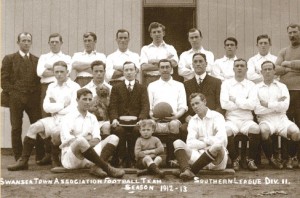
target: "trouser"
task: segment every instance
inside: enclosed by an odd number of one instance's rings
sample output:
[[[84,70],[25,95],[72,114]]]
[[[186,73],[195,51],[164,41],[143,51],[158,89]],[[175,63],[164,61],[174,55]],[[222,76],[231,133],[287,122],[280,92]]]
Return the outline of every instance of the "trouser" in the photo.
[[[24,110],[27,114],[32,125],[34,123],[41,118],[40,99],[40,92],[38,91],[32,92],[22,93],[18,91],[13,91],[10,95],[10,115],[11,127],[12,127],[11,131],[12,147],[14,155],[16,160],[21,156],[23,148],[22,143],[22,133],[23,115]],[[37,139],[36,144],[37,155],[43,155],[43,153],[41,152],[44,148],[41,139]],[[35,156],[41,159],[44,156]]]

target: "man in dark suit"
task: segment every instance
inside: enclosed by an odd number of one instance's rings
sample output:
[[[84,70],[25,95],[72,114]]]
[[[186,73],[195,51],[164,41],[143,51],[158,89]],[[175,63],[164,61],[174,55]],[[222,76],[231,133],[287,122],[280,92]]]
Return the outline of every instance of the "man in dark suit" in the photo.
[[[2,62],[1,77],[1,86],[4,92],[9,98],[10,116],[11,126],[12,146],[15,160],[18,160],[22,153],[22,124],[23,112],[25,111],[29,118],[31,124],[36,122],[37,120],[41,118],[40,99],[40,80],[36,73],[38,58],[29,52],[32,42],[32,34],[25,32],[23,32],[18,35],[17,42],[20,48],[18,52],[5,56]],[[43,145],[41,141],[37,141],[36,148],[37,152],[36,159],[37,161],[42,159],[43,155]]]
[[[201,93],[205,95],[207,103],[207,107],[220,113],[224,115],[224,112],[221,107],[220,102],[220,98],[221,80],[211,76],[206,73],[207,62],[206,59],[206,55],[201,53],[195,53],[192,58],[192,64],[195,74],[193,78],[189,80],[184,82],[186,93],[187,98],[193,93]],[[185,122],[180,129],[180,134],[182,141],[186,141],[188,131],[187,130],[188,123],[191,117],[195,114],[189,103],[188,110],[183,117]]]
[[[130,167],[132,162],[134,162],[134,148],[136,140],[139,136],[139,130],[137,126],[131,127],[124,127],[119,125],[119,116],[137,116],[137,121],[148,118],[149,112],[149,104],[147,90],[144,86],[138,83],[135,79],[137,73],[137,69],[136,65],[132,62],[125,62],[123,65],[123,71],[125,78],[123,82],[113,86],[111,93],[110,103],[109,108],[110,120],[112,124],[112,133],[116,134],[119,138],[119,142],[116,154],[113,160],[114,165],[118,165],[120,164],[126,167]],[[128,154],[127,156],[126,142],[128,146]]]

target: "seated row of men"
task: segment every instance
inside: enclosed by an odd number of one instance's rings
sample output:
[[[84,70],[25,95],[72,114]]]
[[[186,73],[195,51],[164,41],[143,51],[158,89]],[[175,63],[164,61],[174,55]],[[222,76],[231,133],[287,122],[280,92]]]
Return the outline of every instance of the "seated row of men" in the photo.
[[[51,137],[53,142],[52,159],[56,166],[61,164],[57,155],[58,145],[62,150],[61,161],[64,168],[75,168],[86,167],[87,162],[83,157],[96,164],[90,171],[103,178],[103,169],[109,176],[120,177],[124,172],[111,166],[107,162],[109,156],[114,156],[122,161],[126,156],[126,137],[128,141],[130,162],[136,159],[133,153],[139,134],[138,126],[131,128],[120,126],[118,118],[123,115],[132,115],[138,117],[138,120],[143,120],[149,117],[156,121],[155,128],[155,133],[168,133],[174,135],[173,140],[177,139],[180,131],[182,140],[174,141],[175,154],[181,168],[180,177],[184,179],[188,178],[212,161],[214,165],[220,165],[223,170],[227,163],[227,147],[235,169],[238,169],[239,161],[234,144],[234,136],[241,132],[249,137],[249,153],[248,166],[250,170],[257,170],[254,160],[257,155],[260,139],[262,138],[264,151],[271,164],[277,168],[282,168],[282,164],[272,156],[272,142],[271,135],[276,134],[289,139],[289,157],[294,157],[298,151],[297,147],[300,137],[299,128],[292,122],[288,120],[285,113],[289,105],[289,93],[285,85],[274,80],[275,64],[269,61],[262,63],[262,73],[264,81],[256,85],[245,78],[247,70],[247,62],[241,58],[234,61],[234,78],[224,81],[221,86],[221,81],[206,74],[206,55],[197,52],[192,58],[196,77],[204,75],[203,82],[195,77],[184,84],[171,79],[172,63],[164,59],[158,62],[160,79],[149,84],[148,90],[135,79],[137,69],[134,63],[125,61],[123,68],[125,79],[122,83],[117,84],[112,87],[109,106],[107,89],[109,85],[104,82],[105,64],[100,61],[93,62],[91,68],[94,77],[91,82],[94,86],[94,94],[90,91],[84,92],[79,85],[68,78],[67,64],[62,61],[57,62],[52,66],[57,81],[49,85],[43,106],[45,111],[52,114],[52,117],[44,118],[31,125],[24,140],[24,148],[21,156],[15,165],[10,166],[8,170],[20,170],[28,168],[28,161],[33,145],[34,140],[39,132],[43,138]],[[154,117],[153,108],[160,102],[168,102],[174,111],[170,117],[165,117],[163,122]],[[100,138],[100,129],[109,134],[110,123],[114,134],[110,135],[99,144]],[[97,89],[97,95],[93,102],[98,120],[87,111],[91,108],[91,101]],[[142,160],[152,171],[164,175],[153,165],[153,161]],[[218,103],[226,110],[226,122],[222,115],[208,109],[206,105],[213,110],[222,111]],[[186,96],[190,96],[190,107],[196,115],[188,113],[187,109]],[[258,116],[259,125],[254,122],[252,113],[253,109]],[[190,94],[188,90],[192,92],[203,92],[207,96]],[[98,159],[93,151],[92,146],[99,156],[101,149],[102,160]],[[186,142],[185,137],[184,122],[188,123]],[[286,167],[291,168],[291,158],[287,158]],[[150,157],[162,151],[155,149]],[[130,134],[129,138],[125,135],[128,130]],[[191,168],[187,162],[193,163]],[[215,169],[213,165],[207,168]],[[205,86],[206,80],[210,82]],[[103,125],[100,128],[99,121]],[[76,109],[76,99],[78,104]],[[173,153],[167,153],[169,156]]]

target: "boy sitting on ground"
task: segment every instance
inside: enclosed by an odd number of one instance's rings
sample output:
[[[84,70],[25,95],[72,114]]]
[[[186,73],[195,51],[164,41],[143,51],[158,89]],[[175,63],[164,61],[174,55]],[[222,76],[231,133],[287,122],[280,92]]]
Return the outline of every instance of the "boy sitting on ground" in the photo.
[[[160,178],[164,178],[164,172],[162,171],[158,168],[162,161],[162,159],[160,155],[164,152],[164,148],[159,138],[152,136],[152,134],[155,130],[155,128],[156,124],[154,120],[149,119],[145,120],[141,120],[139,123],[140,131],[141,136],[137,139],[135,146],[135,154],[137,162],[137,168],[139,168],[144,170],[138,170],[137,175],[138,176],[144,175],[150,173],[154,174],[158,174]],[[145,167],[148,169],[143,169]]]

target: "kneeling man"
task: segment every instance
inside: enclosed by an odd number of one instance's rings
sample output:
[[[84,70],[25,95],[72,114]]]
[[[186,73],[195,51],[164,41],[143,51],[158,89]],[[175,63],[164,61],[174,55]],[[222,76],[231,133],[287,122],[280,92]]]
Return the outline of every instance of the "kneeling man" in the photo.
[[[190,102],[192,108],[196,114],[190,119],[188,126],[188,134],[186,144],[181,140],[177,140],[173,143],[175,150],[175,155],[180,167],[179,177],[184,180],[189,180],[193,179],[196,174],[203,168],[213,170],[223,170],[226,168],[228,157],[226,148],[227,144],[227,138],[225,126],[225,120],[223,116],[219,113],[215,111],[209,109],[206,105],[206,99],[204,95],[200,93],[192,93],[189,98]]]

